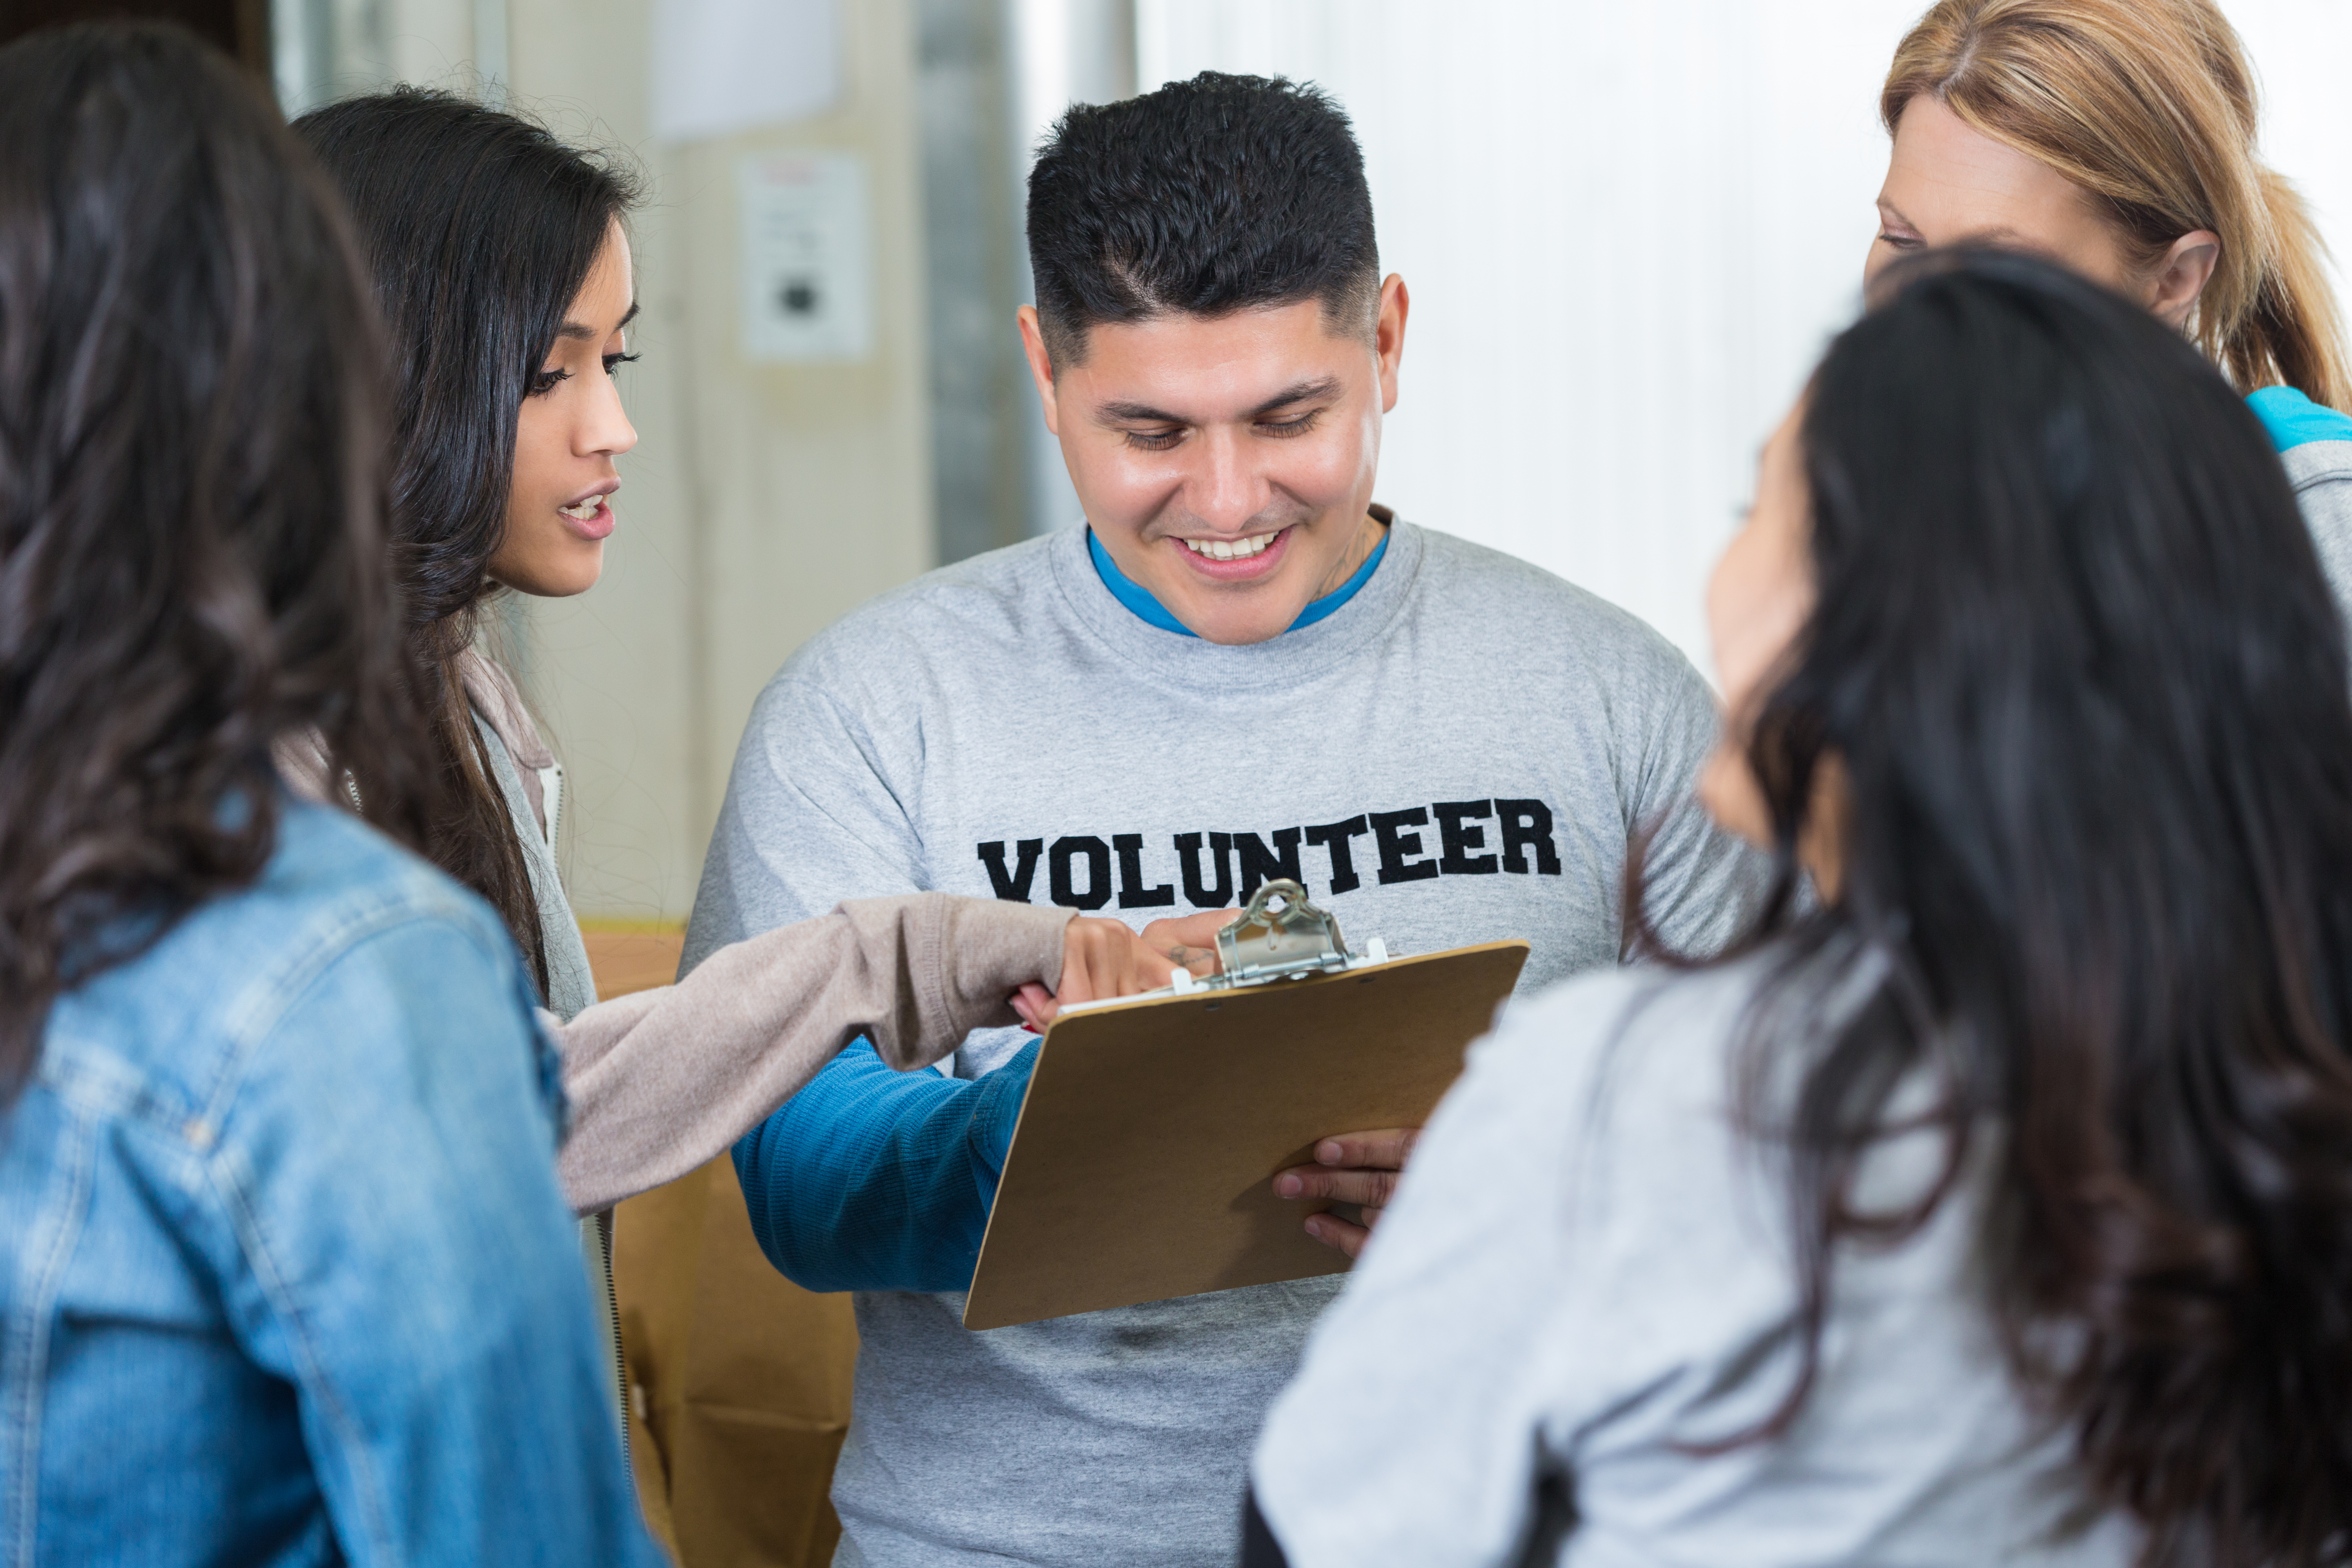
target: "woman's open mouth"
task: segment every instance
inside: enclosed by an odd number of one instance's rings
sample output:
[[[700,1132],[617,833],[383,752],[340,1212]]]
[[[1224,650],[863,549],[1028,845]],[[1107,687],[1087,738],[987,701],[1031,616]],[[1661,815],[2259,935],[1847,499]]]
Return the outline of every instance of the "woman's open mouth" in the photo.
[[[604,540],[613,532],[615,521],[608,503],[611,490],[599,490],[578,500],[557,508],[559,514],[565,518],[572,531],[583,539],[593,542]]]

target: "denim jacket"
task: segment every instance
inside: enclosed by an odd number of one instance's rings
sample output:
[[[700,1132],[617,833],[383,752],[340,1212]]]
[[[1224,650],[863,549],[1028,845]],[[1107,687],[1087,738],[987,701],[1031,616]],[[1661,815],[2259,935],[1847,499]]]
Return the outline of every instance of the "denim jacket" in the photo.
[[[0,1568],[94,1564],[656,1564],[620,1453],[579,1249],[552,1166],[562,1106],[555,1065],[511,942],[480,901],[331,807],[288,805],[276,853],[258,884],[202,905],[144,955],[61,998],[48,1022],[34,1079],[0,1117]]]

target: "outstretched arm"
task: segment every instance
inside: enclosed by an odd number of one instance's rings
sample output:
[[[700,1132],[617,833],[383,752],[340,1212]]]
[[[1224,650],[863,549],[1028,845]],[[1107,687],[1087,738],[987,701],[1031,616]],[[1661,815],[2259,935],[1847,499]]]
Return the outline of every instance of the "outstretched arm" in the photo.
[[[845,902],[829,915],[780,928],[720,950],[679,984],[590,1007],[560,1030],[572,1126],[559,1163],[574,1212],[590,1213],[679,1176],[720,1152],[802,1089],[850,1041],[864,1036],[885,1064],[900,1069],[926,1066],[954,1049],[971,1030],[1026,1020],[1047,1023],[1060,1002],[1131,994],[1165,984],[1175,963],[1204,971],[1210,961],[1192,921],[1160,922],[1171,932],[1148,942],[1117,921],[1072,916],[1071,911],[932,893]]]
[[[927,894],[845,902],[831,914],[779,928],[719,950],[678,984],[617,998],[585,1010],[560,1031],[572,1126],[559,1160],[567,1198],[576,1212],[590,1213],[684,1174],[727,1148],[810,1080],[845,1044],[864,1035],[894,1067],[921,1066],[952,1050],[971,1029],[1016,1021],[1007,998],[1024,983],[1060,984],[1072,918],[1067,910]]]
[[[888,1071],[872,1046],[863,1041],[825,1066],[809,1085],[735,1145],[735,1161],[755,1232],[770,1261],[794,1281],[812,1290],[867,1289],[961,1290],[968,1285],[1038,1047],[1033,1043],[1003,1066],[975,1079]],[[1055,1004],[1135,993],[1161,984],[1173,962],[1203,974],[1213,970],[1214,928],[1230,915],[1218,913],[1153,923],[1138,939],[1116,921],[1076,920],[1059,996],[1029,1001],[1045,1024]]]
[[[734,1159],[755,1234],[772,1265],[808,1290],[961,1290],[968,1286],[1038,1047],[1034,1042],[1000,1068],[976,1079],[951,1079],[932,1072],[892,1073],[863,1041],[829,1063],[806,1088],[735,1146]]]

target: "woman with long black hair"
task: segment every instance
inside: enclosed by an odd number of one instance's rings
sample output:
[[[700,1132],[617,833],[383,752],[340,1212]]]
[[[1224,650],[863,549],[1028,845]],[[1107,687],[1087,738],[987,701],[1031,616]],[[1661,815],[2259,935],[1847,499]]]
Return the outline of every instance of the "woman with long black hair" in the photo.
[[[514,944],[481,903],[384,837],[420,844],[442,807],[394,618],[383,524],[381,335],[336,195],[245,72],[177,29],[79,28],[37,35],[0,51],[0,1564],[656,1563],[609,1419],[604,1365],[554,1163],[562,1096]],[[299,739],[345,786],[331,806],[289,797],[274,753]]]
[[[863,1032],[895,1067],[928,1063],[985,1024],[1045,1020],[1060,1000],[1120,994],[1165,984],[1172,961],[1209,968],[1216,915],[1157,923],[1143,942],[1120,922],[1052,909],[934,895],[862,901],[738,945],[685,984],[597,1005],[583,943],[562,887],[555,855],[562,773],[514,685],[478,637],[483,611],[502,595],[569,597],[596,584],[621,483],[615,461],[635,445],[615,381],[637,306],[626,218],[638,193],[625,172],[516,115],[428,89],[401,89],[328,105],[294,124],[348,199],[391,338],[394,397],[390,531],[409,644],[424,677],[444,805],[426,832],[425,853],[499,910],[556,1020],[572,1117],[562,1173],[576,1210],[589,1214],[696,1168],[767,1116],[844,1045]]]
[[[1778,855],[1780,890],[1753,942],[1720,963],[1578,981],[1509,1014],[1430,1126],[1400,1195],[1270,1421],[1255,1462],[1259,1558],[1300,1563],[2340,1564],[2352,1555],[2352,728],[2344,626],[2263,425],[2197,350],[2140,305],[2038,260],[1948,254],[1903,265],[1881,306],[1838,340],[1764,459],[1753,516],[1718,565],[1708,601],[1728,721],[1702,792],[1717,819]]]
[[[391,338],[394,402],[390,531],[407,634],[432,720],[431,753],[447,803],[428,826],[425,852],[497,907],[530,967],[560,1050],[572,1121],[558,1159],[613,1357],[616,1416],[625,1389],[612,1265],[612,1205],[702,1166],[763,1120],[861,1034],[893,1068],[921,1067],[951,1050],[976,1026],[1047,1019],[1059,1001],[1131,993],[1166,984],[1172,963],[1213,968],[1214,915],[1159,923],[1141,939],[1121,922],[1043,907],[933,895],[861,900],[732,946],[680,984],[599,1003],[556,859],[562,773],[512,681],[478,636],[484,611],[501,595],[572,596],[598,582],[621,481],[615,460],[635,445],[616,380],[637,306],[626,217],[637,194],[626,173],[517,115],[429,89],[404,89],[338,101],[295,122],[349,202]]]

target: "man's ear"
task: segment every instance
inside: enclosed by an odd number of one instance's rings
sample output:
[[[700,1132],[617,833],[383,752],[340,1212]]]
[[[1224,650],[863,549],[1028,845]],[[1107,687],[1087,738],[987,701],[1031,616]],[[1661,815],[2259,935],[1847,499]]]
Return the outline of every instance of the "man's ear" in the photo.
[[[2170,327],[2182,329],[2217,267],[2221,245],[2216,234],[2200,229],[2182,236],[2172,244],[2156,268],[2147,291],[2146,303],[2148,309]]]
[[[1398,376],[1410,307],[1410,295],[1400,274],[1390,274],[1381,284],[1374,344],[1381,383],[1382,413],[1392,411],[1398,398]]]
[[[1049,431],[1058,437],[1058,413],[1054,368],[1043,341],[1038,313],[1034,306],[1023,305],[1017,310],[1016,318],[1024,353],[1041,403],[1045,422]]]

